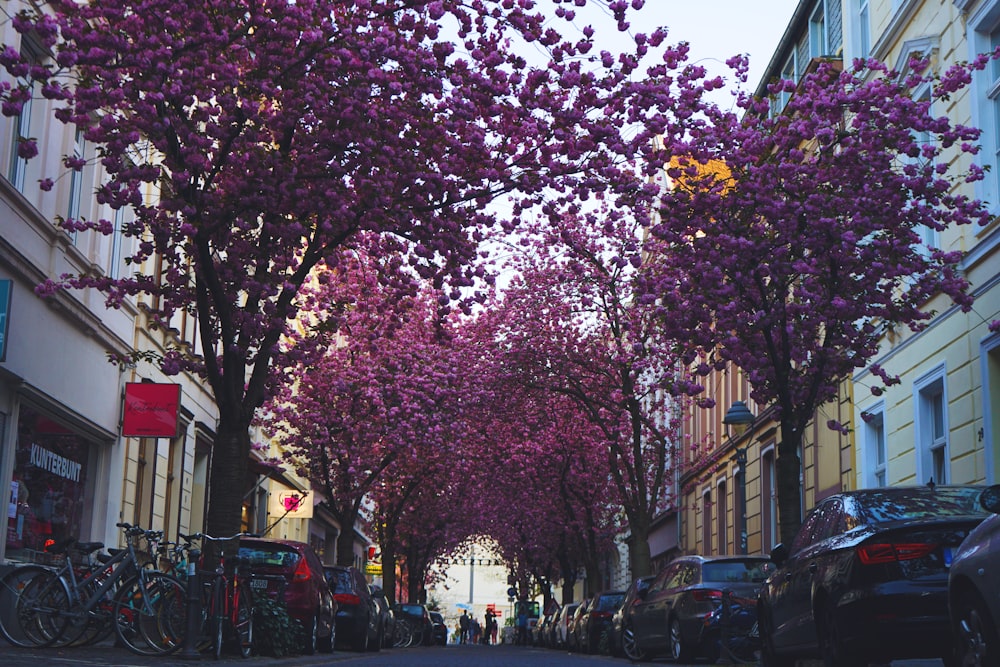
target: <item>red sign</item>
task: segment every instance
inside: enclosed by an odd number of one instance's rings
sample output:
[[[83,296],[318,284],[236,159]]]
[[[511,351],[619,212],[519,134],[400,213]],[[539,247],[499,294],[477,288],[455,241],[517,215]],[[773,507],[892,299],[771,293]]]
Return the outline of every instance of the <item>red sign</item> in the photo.
[[[181,389],[179,384],[134,383],[126,383],[122,435],[126,437],[175,437],[177,434]]]

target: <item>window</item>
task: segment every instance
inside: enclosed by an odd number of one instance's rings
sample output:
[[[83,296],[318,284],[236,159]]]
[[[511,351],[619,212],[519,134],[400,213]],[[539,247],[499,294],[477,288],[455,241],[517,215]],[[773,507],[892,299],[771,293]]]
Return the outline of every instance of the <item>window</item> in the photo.
[[[875,408],[867,409],[862,413],[864,426],[864,459],[867,463],[865,477],[866,487],[882,487],[887,486],[887,455],[884,416],[884,406],[880,404]]]
[[[113,230],[111,240],[111,254],[107,273],[109,277],[115,279],[119,278],[121,274],[124,218],[124,208],[119,208],[114,211],[113,222]]]
[[[983,383],[983,425],[982,429],[986,472],[986,484],[993,484],[1000,480],[1000,462],[997,455],[1000,451],[1000,440],[997,419],[1000,414],[1000,334],[994,334],[980,343],[980,355]]]
[[[857,0],[857,20],[856,20],[858,40],[858,48],[857,57],[867,59],[871,52],[871,28],[869,4],[869,0]]]
[[[973,101],[973,125],[983,129],[980,143],[983,148],[979,155],[983,167],[991,169],[985,178],[976,184],[976,195],[985,201],[991,202],[995,213],[1000,189],[1000,63],[993,61],[988,68],[974,74],[971,95]],[[979,53],[991,51],[1000,44],[1000,0],[987,0],[972,14],[967,23],[970,30],[969,40],[970,59]]]
[[[811,57],[819,57],[828,54],[827,47],[827,36],[825,16],[824,2],[818,3],[810,17],[809,26],[809,53]]]
[[[938,369],[919,380],[916,386],[915,415],[915,427],[917,447],[917,473],[919,483],[925,483],[933,479],[936,484],[945,484],[950,481],[948,453],[946,399],[943,369]]]
[[[761,459],[761,486],[763,491],[761,504],[762,516],[761,520],[762,526],[762,550],[769,551],[778,541],[779,537],[777,522],[778,513],[777,502],[775,455],[773,448],[764,453]]]
[[[67,219],[76,220],[80,217],[80,209],[82,196],[83,182],[83,174],[82,170],[72,169],[71,174],[69,203],[67,211]],[[77,129],[75,133],[73,155],[73,160],[82,160],[85,156],[85,141],[82,129]],[[77,239],[77,232],[74,231],[71,235],[75,244]]]
[[[718,482],[717,491],[717,495],[719,507],[717,509],[717,528],[716,532],[718,541],[718,555],[726,555],[728,552],[728,533],[727,488],[726,481],[723,479]]]
[[[10,144],[10,159],[7,177],[12,184],[20,193],[24,190],[27,167],[27,159],[18,156],[19,143],[32,137],[32,122],[33,101],[37,93],[37,83],[31,82],[31,95],[23,104],[19,114],[13,120],[12,140]],[[29,61],[38,62],[40,59],[41,49],[33,44],[29,39],[25,38],[22,44],[21,51],[22,57]],[[21,85],[28,85],[27,79],[16,82]]]
[[[703,494],[702,541],[702,553],[707,554],[712,554],[713,509],[710,489],[706,489]]]

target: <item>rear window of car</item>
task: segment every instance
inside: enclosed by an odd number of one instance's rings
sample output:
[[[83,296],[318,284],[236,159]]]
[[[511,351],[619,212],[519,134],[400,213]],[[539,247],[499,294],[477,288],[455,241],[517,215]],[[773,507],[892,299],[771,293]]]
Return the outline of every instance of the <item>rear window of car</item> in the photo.
[[[350,572],[346,570],[333,570],[327,572],[327,579],[334,593],[353,592],[352,579]]]
[[[600,596],[596,609],[598,611],[614,611],[620,606],[624,599],[624,593],[621,594],[605,595]]]
[[[773,569],[773,564],[769,561],[760,560],[742,561],[736,561],[712,562],[704,563],[702,567],[702,576],[704,581],[731,583],[761,583],[765,581]]]
[[[940,518],[985,515],[985,511],[979,504],[979,498],[982,492],[982,488],[970,487],[938,488],[934,490],[922,489],[905,493],[888,489],[884,491],[873,490],[857,495],[855,505],[856,525],[875,524],[901,520],[916,520]]]
[[[274,547],[240,546],[239,557],[247,558],[252,566],[294,568],[300,560],[300,554],[296,551],[280,545],[274,545]]]
[[[399,607],[404,613],[415,616],[423,616],[424,609],[419,605],[413,605],[403,604]]]

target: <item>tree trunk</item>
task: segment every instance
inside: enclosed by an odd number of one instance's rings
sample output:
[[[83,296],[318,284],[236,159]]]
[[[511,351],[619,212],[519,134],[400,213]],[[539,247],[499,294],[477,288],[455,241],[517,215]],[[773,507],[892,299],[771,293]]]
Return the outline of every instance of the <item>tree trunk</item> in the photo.
[[[346,512],[337,512],[335,516],[338,520],[340,524],[340,532],[337,542],[337,565],[344,566],[354,566],[354,528],[357,521],[358,512],[349,510]]]
[[[777,473],[777,484],[779,531],[781,542],[786,545],[790,545],[801,524],[802,519],[801,473],[801,464],[798,454],[801,438],[800,432],[783,424],[781,429],[782,433],[782,441],[778,446]]]
[[[247,485],[247,476],[250,445],[249,424],[238,418],[233,418],[223,413],[213,446],[211,466],[208,510],[206,520],[206,532],[213,536],[228,536],[241,532],[242,524],[242,507]],[[220,412],[225,409],[220,405]]]
[[[628,545],[629,549],[629,556],[630,576],[632,580],[652,574],[651,569],[651,554],[649,544],[649,527],[634,521],[630,526],[631,538]]]
[[[382,548],[382,572],[383,590],[391,606],[396,603],[396,588],[397,584],[396,575],[396,556],[395,551],[391,548],[387,548],[383,543]]]

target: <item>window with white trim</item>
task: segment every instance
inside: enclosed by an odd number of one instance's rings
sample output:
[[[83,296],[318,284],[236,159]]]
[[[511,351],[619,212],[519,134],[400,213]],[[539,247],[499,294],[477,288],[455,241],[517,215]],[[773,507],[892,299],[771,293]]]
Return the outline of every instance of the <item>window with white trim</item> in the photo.
[[[123,228],[125,215],[124,208],[119,208],[114,211],[113,222],[113,230],[111,240],[111,254],[107,273],[109,277],[115,279],[119,278],[121,274],[123,239]]]
[[[946,484],[950,482],[947,413],[946,407],[945,378],[943,369],[939,369],[921,379],[916,385],[915,408],[915,424],[919,483],[925,483],[933,480],[935,484]]]
[[[827,35],[825,7],[823,2],[819,2],[810,17],[809,24],[809,53],[812,58],[828,55],[827,46]]]
[[[32,123],[33,101],[36,96],[38,86],[37,82],[31,82],[31,95],[23,104],[19,114],[13,118],[7,178],[20,193],[24,191],[27,168],[27,159],[18,155],[18,148],[21,143],[32,138]],[[40,48],[34,45],[28,38],[24,38],[21,48],[21,56],[29,61],[37,63],[40,59]],[[23,79],[18,81],[15,85],[27,85],[28,81]]]
[[[878,406],[865,410],[863,435],[864,439],[863,452],[866,463],[865,486],[870,487],[884,487],[888,485],[887,478],[887,452],[884,405],[880,404]]]
[[[761,485],[764,492],[762,498],[762,549],[766,552],[770,552],[771,548],[779,542],[778,521],[778,511],[776,481],[777,475],[775,461],[775,451],[772,447],[761,456],[761,472],[762,478]]]
[[[994,60],[984,70],[974,73],[972,86],[970,90],[972,101],[972,125],[980,128],[982,132],[979,143],[983,148],[979,155],[981,166],[989,170],[984,179],[976,183],[976,196],[990,204],[994,212],[1000,209],[1000,142],[1000,62]],[[977,54],[991,51],[1000,44],[1000,0],[985,0],[967,20],[969,32],[968,39],[971,59]]]
[[[872,44],[871,37],[871,24],[869,4],[869,0],[857,0],[857,12],[855,24],[857,28],[857,50],[856,57],[866,59],[870,56]]]
[[[69,219],[76,220],[80,217],[80,210],[82,197],[83,183],[83,174],[82,170],[72,169],[71,174],[69,204],[67,210],[67,216]],[[82,129],[77,129],[74,137],[73,160],[82,160],[85,156],[86,144]],[[78,234],[75,231],[70,234],[76,244]]]
[[[717,513],[717,528],[716,533],[718,537],[718,555],[726,555],[728,551],[728,498],[726,479],[723,478],[718,481],[716,495],[719,505]]]

